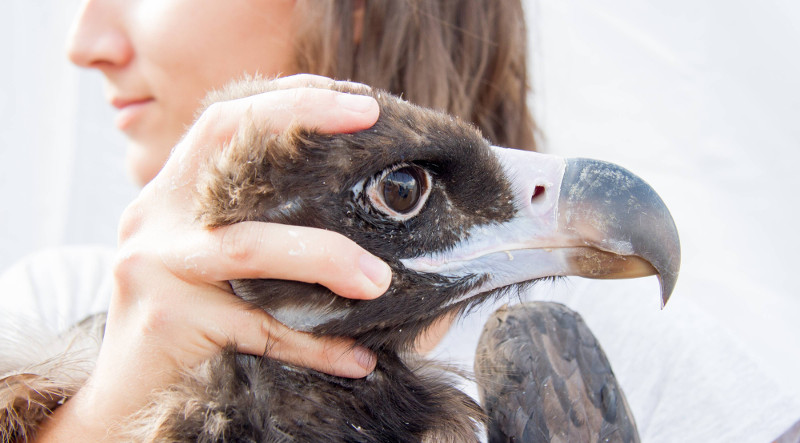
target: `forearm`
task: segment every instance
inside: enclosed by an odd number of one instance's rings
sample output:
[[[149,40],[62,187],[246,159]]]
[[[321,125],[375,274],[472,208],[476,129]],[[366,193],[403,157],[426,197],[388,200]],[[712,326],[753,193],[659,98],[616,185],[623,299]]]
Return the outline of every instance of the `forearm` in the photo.
[[[101,407],[86,393],[82,390],[75,396],[71,398],[60,407],[55,410],[48,418],[43,421],[36,435],[35,442],[107,441],[121,440],[120,436],[114,437],[113,431],[121,417],[104,416],[96,413]]]
[[[80,389],[43,421],[36,435],[36,442],[67,441],[109,441],[132,440],[125,425],[131,415],[146,407],[150,400],[152,393],[167,388],[179,379],[181,365],[163,344],[141,333],[131,333],[128,329],[139,330],[130,327],[124,319],[116,318],[116,322],[107,324],[104,342],[97,357],[96,364],[90,376]],[[108,319],[115,320],[114,314],[110,314]]]
[[[169,385],[175,376],[164,372],[160,374],[143,372],[137,376],[135,367],[133,371],[117,367],[111,367],[118,372],[114,374],[103,374],[101,367],[79,391],[42,422],[36,436],[36,442],[113,441],[131,441],[131,430],[126,426],[129,417],[145,407],[149,403],[150,394]],[[128,380],[122,382],[116,380]]]

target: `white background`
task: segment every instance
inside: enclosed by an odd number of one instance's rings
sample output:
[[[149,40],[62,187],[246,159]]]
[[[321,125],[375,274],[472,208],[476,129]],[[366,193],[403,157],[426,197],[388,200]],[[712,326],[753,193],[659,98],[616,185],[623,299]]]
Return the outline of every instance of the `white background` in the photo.
[[[595,157],[621,164],[639,174],[656,188],[673,212],[683,244],[683,265],[678,285],[664,316],[679,316],[683,311],[701,312],[716,332],[731,338],[757,363],[759,376],[774,381],[775,391],[763,395],[800,398],[800,297],[796,285],[800,239],[797,234],[800,140],[800,2],[773,0],[761,2],[710,0],[639,1],[542,0],[527,5],[533,61],[535,115],[544,132],[547,151],[563,155]],[[0,270],[32,251],[67,244],[105,243],[113,246],[118,215],[137,190],[126,181],[123,168],[124,139],[112,129],[112,112],[103,100],[99,75],[71,68],[63,53],[64,41],[76,0],[43,1],[13,0],[4,3],[0,21]],[[643,435],[667,435],[652,426],[639,422]],[[615,349],[608,352],[622,379],[629,370],[614,360]],[[719,374],[732,380],[730,390],[737,390],[737,374]],[[635,409],[642,409],[635,392],[629,398]],[[656,293],[647,300],[657,312]],[[800,419],[800,408],[784,413]],[[713,415],[714,411],[696,410],[687,413]],[[723,349],[713,349],[707,355],[727,352]],[[688,430],[679,440],[692,439]]]
[[[800,3],[792,1],[650,1],[646,2],[570,0],[539,1],[530,24],[534,46],[540,50],[534,70],[538,93],[534,102],[551,151],[568,156],[592,156],[621,164],[645,178],[660,194],[674,215],[682,240],[683,264],[674,299],[691,298],[717,314],[755,351],[788,358],[777,371],[800,392],[800,294],[797,285],[800,245],[798,231],[800,172]]]
[[[99,73],[81,71],[69,64],[64,51],[65,40],[72,17],[78,6],[78,0],[8,0],[0,10],[0,151],[0,269],[4,269],[29,252],[62,244],[115,243],[117,220],[123,208],[136,195],[137,189],[127,181],[123,165],[125,139],[114,129],[112,108],[104,102]]]

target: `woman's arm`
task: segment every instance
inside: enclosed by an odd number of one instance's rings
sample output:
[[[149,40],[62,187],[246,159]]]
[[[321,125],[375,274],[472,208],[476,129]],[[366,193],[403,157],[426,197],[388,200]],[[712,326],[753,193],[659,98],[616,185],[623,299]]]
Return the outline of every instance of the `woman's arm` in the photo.
[[[325,132],[348,132],[368,128],[378,119],[378,105],[372,98],[303,87],[311,82],[331,82],[319,77],[298,76],[277,80],[295,88],[279,90],[243,99],[215,104],[207,109],[176,148],[160,173],[125,211],[120,224],[119,248],[114,277],[115,282],[105,335],[96,366],[86,385],[50,417],[39,430],[38,441],[94,441],[113,438],[119,422],[145,405],[151,393],[176,381],[181,368],[195,365],[215,355],[226,344],[235,342],[240,352],[261,355],[266,351],[270,357],[345,377],[363,377],[374,369],[375,357],[346,339],[315,338],[308,334],[290,330],[260,309],[250,309],[232,293],[227,280],[246,278],[276,278],[323,284],[341,296],[360,299],[376,298],[387,289],[392,276],[388,266],[345,237],[328,231],[254,222],[247,222],[208,230],[197,221],[193,197],[198,171],[214,150],[222,149],[244,118],[279,132],[296,123]]]

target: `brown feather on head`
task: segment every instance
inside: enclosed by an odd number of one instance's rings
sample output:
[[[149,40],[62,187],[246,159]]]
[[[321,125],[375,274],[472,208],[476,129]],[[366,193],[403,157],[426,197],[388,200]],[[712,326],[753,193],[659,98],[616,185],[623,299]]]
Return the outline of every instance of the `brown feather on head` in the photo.
[[[236,294],[298,328],[325,334],[352,336],[369,348],[405,349],[435,320],[453,309],[440,309],[446,298],[437,297],[437,291],[446,294],[460,286],[477,284],[470,279],[450,279],[429,275],[409,274],[400,261],[421,251],[448,248],[463,238],[465,230],[478,223],[505,220],[513,211],[498,161],[490,153],[488,144],[471,125],[443,114],[415,106],[385,92],[346,82],[332,82],[330,88],[341,92],[370,95],[378,101],[382,115],[371,129],[351,134],[324,135],[298,126],[279,133],[245,122],[228,145],[211,160],[198,188],[199,218],[210,228],[243,221],[266,221],[334,230],[348,237],[390,264],[395,274],[391,289],[379,299],[366,302],[341,298],[319,285],[270,280],[232,281]],[[381,176],[397,170],[429,178],[425,207],[411,217],[386,215],[386,208],[376,208],[367,188]],[[213,100],[230,100],[275,89],[276,82],[251,81],[231,86],[213,95]],[[288,313],[315,318],[309,325],[293,324],[284,316]],[[473,196],[455,200],[460,194]],[[471,175],[475,180],[462,180]]]

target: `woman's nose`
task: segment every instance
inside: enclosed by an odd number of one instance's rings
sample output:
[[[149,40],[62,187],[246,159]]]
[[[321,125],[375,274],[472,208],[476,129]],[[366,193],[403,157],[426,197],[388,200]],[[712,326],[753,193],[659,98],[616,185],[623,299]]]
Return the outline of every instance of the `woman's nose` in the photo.
[[[81,67],[103,69],[125,66],[132,59],[134,51],[124,26],[124,13],[122,9],[127,2],[110,0],[84,0],[73,22],[67,42],[67,53],[70,60],[75,64]]]

